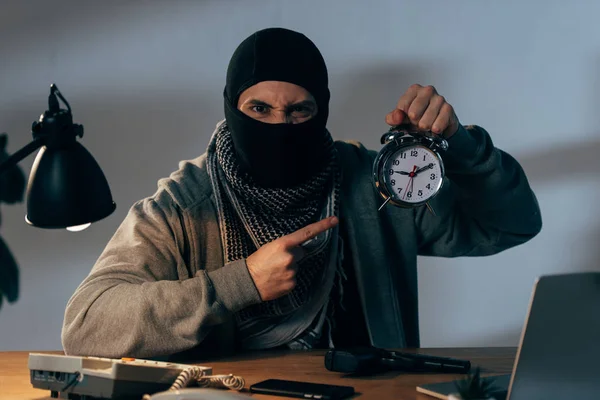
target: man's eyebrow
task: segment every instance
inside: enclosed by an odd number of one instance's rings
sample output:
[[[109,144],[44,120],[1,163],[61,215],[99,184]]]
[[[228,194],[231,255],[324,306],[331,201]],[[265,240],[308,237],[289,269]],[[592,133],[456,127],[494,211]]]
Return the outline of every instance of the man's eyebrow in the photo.
[[[304,100],[297,103],[292,104],[288,106],[289,108],[294,107],[300,107],[298,106],[305,107],[315,107],[316,105],[316,103],[314,101],[310,100]]]
[[[299,107],[307,107],[312,108],[316,107],[316,103],[312,100],[304,100],[299,102],[288,105],[286,108]],[[273,106],[264,101],[254,98],[248,100],[244,103],[255,106],[262,106],[266,107],[273,108]]]
[[[263,101],[256,99],[251,99],[245,102],[248,104],[249,104],[257,106],[263,106],[272,108],[273,107],[269,104]]]

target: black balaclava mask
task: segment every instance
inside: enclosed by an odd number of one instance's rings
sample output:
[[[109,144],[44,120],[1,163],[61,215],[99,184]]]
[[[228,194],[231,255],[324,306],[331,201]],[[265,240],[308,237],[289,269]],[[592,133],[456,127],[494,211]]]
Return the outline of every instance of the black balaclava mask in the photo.
[[[322,55],[312,41],[302,34],[284,28],[269,28],[255,33],[243,41],[235,51],[229,63],[224,98],[225,118],[230,131],[236,155],[240,164],[258,185],[265,187],[289,187],[299,184],[319,171],[328,159],[326,126],[329,110],[329,94],[327,69]],[[304,88],[314,97],[318,108],[317,114],[305,122],[297,124],[286,123],[270,124],[256,120],[246,115],[237,108],[239,96],[245,90],[261,81],[282,81],[295,84]]]

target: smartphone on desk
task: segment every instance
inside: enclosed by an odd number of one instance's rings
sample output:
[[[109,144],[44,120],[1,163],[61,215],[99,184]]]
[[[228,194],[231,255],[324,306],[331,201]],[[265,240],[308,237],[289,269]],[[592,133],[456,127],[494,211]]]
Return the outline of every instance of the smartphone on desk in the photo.
[[[269,379],[250,386],[250,393],[284,396],[289,397],[309,399],[328,400],[333,400],[344,399],[354,395],[355,392],[353,387],[348,386],[321,384],[307,382],[273,379]]]

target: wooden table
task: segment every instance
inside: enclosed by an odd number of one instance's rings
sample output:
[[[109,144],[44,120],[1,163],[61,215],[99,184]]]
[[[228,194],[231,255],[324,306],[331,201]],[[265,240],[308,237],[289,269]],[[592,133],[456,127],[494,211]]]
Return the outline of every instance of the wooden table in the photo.
[[[358,378],[351,378],[325,370],[323,362],[324,351],[312,351],[310,352],[264,352],[202,363],[213,367],[213,373],[218,374],[232,373],[244,377],[246,381],[246,389],[251,385],[265,379],[274,378],[354,386],[357,394],[354,398],[382,400],[386,399],[411,400],[433,400],[433,398],[416,392],[416,385],[462,378],[462,375],[434,374],[406,374],[398,372],[391,372],[370,377]],[[27,364],[29,352],[0,352],[0,400],[40,400],[49,398],[49,392],[33,388],[30,382]],[[510,373],[516,353],[516,348],[490,348],[420,349],[416,352],[470,360],[473,366],[481,366],[485,375],[492,375]],[[257,399],[285,399],[281,397],[260,395],[252,395]]]

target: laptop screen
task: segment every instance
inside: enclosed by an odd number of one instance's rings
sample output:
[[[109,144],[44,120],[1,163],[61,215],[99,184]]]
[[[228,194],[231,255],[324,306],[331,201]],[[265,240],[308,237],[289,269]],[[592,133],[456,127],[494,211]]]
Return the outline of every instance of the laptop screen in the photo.
[[[509,400],[600,399],[600,273],[575,273],[543,276],[537,281],[533,293],[525,329],[524,329],[508,396]]]

